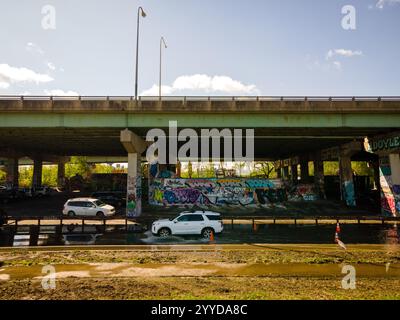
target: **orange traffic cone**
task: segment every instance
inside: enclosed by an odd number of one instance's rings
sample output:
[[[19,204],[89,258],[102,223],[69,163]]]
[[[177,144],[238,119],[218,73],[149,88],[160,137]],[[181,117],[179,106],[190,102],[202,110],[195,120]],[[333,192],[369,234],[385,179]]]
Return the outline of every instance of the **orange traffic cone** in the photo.
[[[339,237],[338,232],[335,232],[335,243],[338,243],[339,239]]]
[[[341,224],[337,223],[336,228],[336,233],[340,233],[341,232],[340,225]]]
[[[258,224],[254,223],[253,226],[253,231],[256,232],[258,231]]]
[[[212,231],[211,230],[210,239],[209,238],[210,242],[214,242],[215,240],[214,236],[214,232]]]

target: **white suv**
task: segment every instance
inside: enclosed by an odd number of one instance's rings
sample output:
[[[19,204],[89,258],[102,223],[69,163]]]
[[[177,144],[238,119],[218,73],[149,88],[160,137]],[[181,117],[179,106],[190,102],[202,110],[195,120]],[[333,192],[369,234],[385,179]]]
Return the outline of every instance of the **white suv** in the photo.
[[[91,216],[102,217],[111,216],[115,214],[115,209],[113,206],[105,204],[105,203],[98,199],[90,198],[74,198],[76,199],[71,199],[67,201],[64,205],[63,211],[63,215],[67,215],[71,217],[78,216]]]
[[[194,212],[182,212],[178,217],[170,219],[164,219],[155,221],[152,225],[152,234],[164,237],[171,235],[201,235],[205,238],[210,238],[212,233],[214,234],[223,232],[223,226],[222,219],[219,213],[208,211],[198,211]]]

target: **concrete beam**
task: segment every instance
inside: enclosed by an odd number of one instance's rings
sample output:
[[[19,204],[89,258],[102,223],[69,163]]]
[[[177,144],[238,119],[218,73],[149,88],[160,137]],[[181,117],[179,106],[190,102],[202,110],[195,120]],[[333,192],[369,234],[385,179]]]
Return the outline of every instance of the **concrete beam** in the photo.
[[[233,112],[244,113],[252,112],[256,113],[263,112],[278,113],[283,112],[296,113],[315,112],[344,114],[349,113],[377,113],[398,112],[400,108],[400,97],[394,98],[377,97],[366,99],[359,99],[351,97],[337,99],[333,97],[324,97],[320,98],[310,97],[295,98],[287,97],[229,97],[225,98],[217,97],[209,97],[197,98],[189,97],[161,99],[157,98],[141,97],[136,101],[131,97],[118,98],[105,96],[101,97],[45,97],[41,99],[32,99],[28,96],[13,97],[0,99],[0,112],[22,112],[39,111],[60,113],[64,112],[116,112],[120,113],[127,112],[154,113],[154,112],[173,113],[191,112],[196,113],[204,112],[217,113],[229,113]]]
[[[120,136],[120,140],[124,147],[128,153],[135,153],[142,154],[146,149],[148,145],[148,143],[139,136],[133,132],[128,129],[124,129],[126,130],[122,130]]]

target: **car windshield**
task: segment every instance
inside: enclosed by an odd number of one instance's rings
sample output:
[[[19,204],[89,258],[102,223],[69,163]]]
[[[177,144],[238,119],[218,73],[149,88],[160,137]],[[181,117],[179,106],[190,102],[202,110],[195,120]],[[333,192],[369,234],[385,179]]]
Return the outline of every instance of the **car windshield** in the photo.
[[[105,206],[106,204],[100,200],[95,200],[97,201],[93,201],[93,202],[96,206],[101,207]]]
[[[171,218],[168,219],[171,221],[172,221],[176,219],[182,215],[178,215],[176,216],[175,216]]]

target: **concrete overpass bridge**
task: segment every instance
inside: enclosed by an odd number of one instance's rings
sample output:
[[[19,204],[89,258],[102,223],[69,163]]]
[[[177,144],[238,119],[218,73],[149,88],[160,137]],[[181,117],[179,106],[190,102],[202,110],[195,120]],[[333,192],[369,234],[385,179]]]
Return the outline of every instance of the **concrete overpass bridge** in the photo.
[[[255,129],[255,159],[276,160],[283,179],[297,180],[297,166],[301,166],[301,176],[307,176],[307,161],[314,161],[316,184],[323,184],[323,161],[336,160],[340,162],[343,198],[352,193],[351,188],[352,177],[351,160],[362,160],[376,163],[376,182],[384,185],[382,198],[390,202],[387,206],[392,214],[398,213],[396,200],[400,183],[399,137],[400,125],[400,97],[161,97],[140,97],[137,101],[132,97],[68,97],[0,96],[0,156],[8,158],[7,170],[12,181],[17,184],[17,175],[13,174],[18,163],[17,158],[28,156],[34,160],[35,165],[34,184],[40,184],[41,164],[51,158],[59,159],[59,172],[63,171],[63,164],[70,155],[81,155],[99,157],[127,157],[131,169],[129,175],[135,177],[140,156],[146,149],[145,145],[137,146],[144,140],[149,129],[160,128],[168,132],[169,121],[177,121],[179,128],[191,128],[198,131],[203,128]],[[132,131],[131,142],[121,143],[121,132],[124,128]],[[354,205],[353,199],[348,199],[348,205]],[[379,170],[379,158],[381,166],[385,170]],[[365,137],[370,143],[365,144]]]

